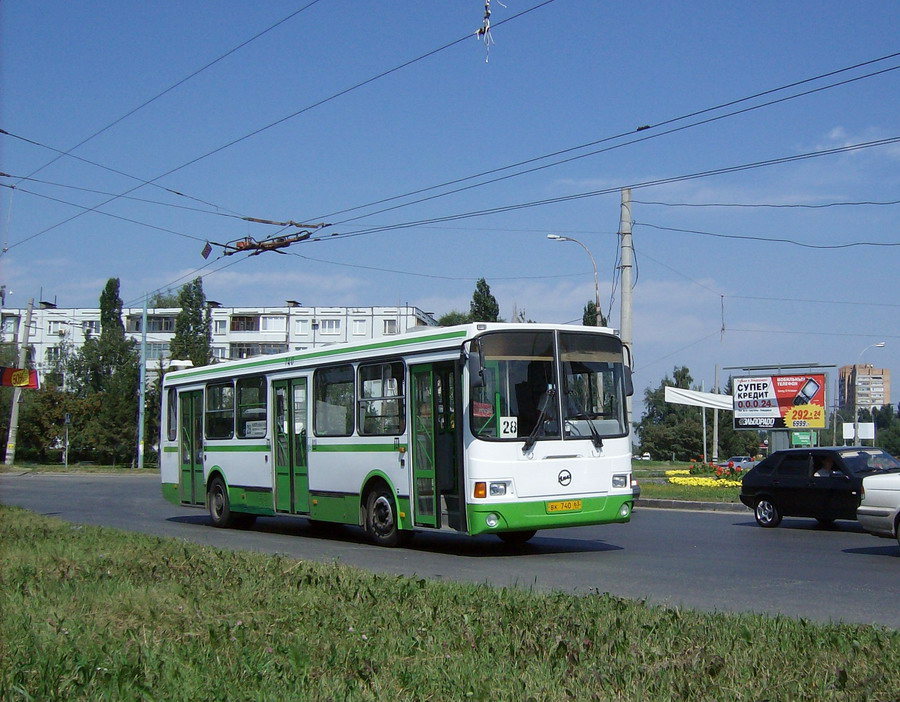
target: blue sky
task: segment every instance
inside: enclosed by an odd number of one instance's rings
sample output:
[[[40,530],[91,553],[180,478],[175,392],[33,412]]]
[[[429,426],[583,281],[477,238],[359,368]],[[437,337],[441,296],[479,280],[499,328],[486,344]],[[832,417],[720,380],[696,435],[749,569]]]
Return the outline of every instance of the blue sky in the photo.
[[[621,187],[900,137],[900,57],[872,62],[899,52],[900,4],[895,2],[615,3],[596,0],[493,1],[491,49],[473,35],[482,22],[484,1],[269,0],[265,3],[7,0],[0,4],[0,129],[0,168],[20,190],[0,189],[1,227],[8,250],[0,258],[0,279],[11,291],[6,305],[21,306],[40,296],[64,306],[95,306],[107,278],[120,277],[125,304],[139,305],[145,292],[175,287],[201,273],[208,297],[229,306],[282,304],[289,298],[310,306],[411,304],[436,314],[467,309],[477,279],[485,276],[508,319],[516,308],[535,321],[574,322],[593,293],[593,268],[580,246],[546,240],[548,232],[575,237],[591,249],[600,270],[602,303],[618,326],[620,293],[614,282]],[[688,365],[696,381],[712,386],[715,366],[870,361],[900,373],[900,337],[895,282],[900,204],[789,208],[771,205],[826,205],[900,200],[900,143],[634,189],[634,335],[638,391],[656,384],[676,366]],[[202,259],[203,242],[266,237],[280,230],[230,217],[332,222],[322,239],[292,246],[290,254]],[[546,168],[417,203],[450,187],[347,212],[342,211],[603,140],[600,144],[529,164]],[[606,194],[409,227],[396,226],[599,191]],[[671,120],[866,62],[864,66],[677,122]],[[45,146],[65,151],[170,88],[167,92],[32,177],[21,180],[57,156]],[[146,185],[71,221],[62,222],[109,199],[141,184],[86,160],[185,195]],[[185,79],[281,20],[285,21],[190,78]],[[771,240],[822,246],[866,243],[838,249],[815,249]],[[459,183],[468,187],[522,167]],[[812,90],[816,92],[767,106],[761,104]],[[604,152],[553,165],[555,161],[600,150]],[[879,340],[887,347],[862,351]]]

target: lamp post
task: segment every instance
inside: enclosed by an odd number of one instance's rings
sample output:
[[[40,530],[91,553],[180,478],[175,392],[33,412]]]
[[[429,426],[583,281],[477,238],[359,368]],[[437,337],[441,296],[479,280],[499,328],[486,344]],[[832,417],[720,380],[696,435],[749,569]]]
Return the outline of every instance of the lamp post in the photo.
[[[594,277],[595,301],[595,325],[600,326],[605,323],[600,306],[600,297],[598,272],[595,260],[591,252],[585,244],[578,240],[573,238],[552,234],[548,234],[547,238],[551,240],[560,241],[567,241],[576,243],[583,248],[590,258],[592,264]]]
[[[858,408],[858,392],[859,388],[858,381],[858,369],[862,357],[865,352],[872,348],[884,348],[886,344],[884,341],[875,343],[864,348],[860,353],[858,357],[857,362],[854,366],[853,376],[854,386],[853,384],[854,394],[854,406],[853,410],[854,416],[854,439],[857,445],[861,445],[859,435]]]

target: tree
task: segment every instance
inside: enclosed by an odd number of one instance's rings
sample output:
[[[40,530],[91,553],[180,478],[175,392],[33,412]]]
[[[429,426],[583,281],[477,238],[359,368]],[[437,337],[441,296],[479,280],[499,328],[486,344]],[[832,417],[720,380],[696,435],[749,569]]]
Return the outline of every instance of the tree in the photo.
[[[451,326],[469,323],[471,320],[469,314],[454,310],[443,315],[437,319],[438,325],[443,326]]]
[[[101,336],[108,335],[124,337],[124,324],[122,318],[122,302],[119,294],[120,282],[118,278],[110,278],[101,294],[100,303]]]
[[[470,306],[470,321],[475,322],[494,322],[501,321],[499,317],[499,306],[495,297],[491,294],[490,287],[483,277],[477,281]]]
[[[586,303],[583,311],[582,324],[585,326],[606,326],[606,322],[601,309],[599,312],[595,301],[591,300]]]
[[[636,424],[640,437],[640,450],[655,456],[668,458],[674,455],[675,460],[692,460],[703,455],[703,442],[702,408],[697,407],[665,403],[665,386],[699,390],[698,386],[692,388],[692,378],[687,367],[674,367],[672,378],[666,377],[656,389],[646,389],[645,394],[645,412],[640,422]],[[725,455],[756,455],[759,439],[758,433],[754,431],[735,431],[731,426],[729,413],[724,412],[725,418],[720,416],[719,443]],[[707,449],[712,454],[713,411],[707,413]]]
[[[178,305],[181,309],[175,320],[175,332],[170,345],[170,356],[174,359],[191,360],[195,367],[207,365],[212,362],[212,353],[211,314],[207,306],[201,278],[199,277],[181,287],[178,296]]]
[[[138,406],[139,361],[135,341],[125,338],[118,279],[110,279],[100,297],[101,331],[99,337],[87,339],[79,352],[69,359],[67,365],[67,379],[74,395],[79,400],[78,419],[73,437],[70,427],[70,440],[83,449],[92,449],[97,460],[115,463],[129,460],[134,454],[136,438]]]
[[[148,307],[153,309],[174,308],[179,307],[179,301],[178,294],[171,289],[167,289],[167,290],[154,293],[150,298],[148,303]]]

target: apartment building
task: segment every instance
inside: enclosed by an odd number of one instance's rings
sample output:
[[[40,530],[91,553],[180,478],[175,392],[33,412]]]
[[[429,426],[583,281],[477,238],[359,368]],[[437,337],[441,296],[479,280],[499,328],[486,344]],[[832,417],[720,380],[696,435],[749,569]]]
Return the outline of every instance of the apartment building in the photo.
[[[856,365],[846,365],[839,368],[838,401],[840,407],[851,410],[856,406],[859,410],[877,408],[891,403],[890,394],[890,369],[877,368],[870,364],[858,364]]]
[[[403,334],[418,328],[438,325],[431,314],[412,306],[382,307],[304,307],[292,301],[280,307],[224,307],[210,300],[213,355],[218,360],[237,359],[292,350],[298,351],[338,342],[363,341]],[[64,350],[77,351],[88,337],[100,334],[100,308],[61,308],[49,303],[42,303],[33,310],[28,342],[32,362],[40,374],[53,367]],[[146,349],[147,369],[155,369],[170,360],[169,345],[174,335],[178,308],[160,308],[147,310]],[[1,308],[0,313],[0,343],[17,343],[24,339],[25,309]],[[143,308],[127,308],[122,314],[126,335],[141,343]]]

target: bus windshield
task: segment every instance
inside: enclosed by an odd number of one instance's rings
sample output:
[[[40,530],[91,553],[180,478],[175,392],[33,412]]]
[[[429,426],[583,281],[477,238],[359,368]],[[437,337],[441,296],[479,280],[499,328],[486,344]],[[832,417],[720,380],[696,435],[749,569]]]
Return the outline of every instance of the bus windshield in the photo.
[[[541,439],[589,439],[599,446],[602,438],[626,436],[622,344],[616,337],[595,333],[540,331],[507,331],[484,334],[480,340],[484,364],[483,383],[472,383],[470,413],[472,431],[476,437],[489,440],[526,440],[526,447]]]

